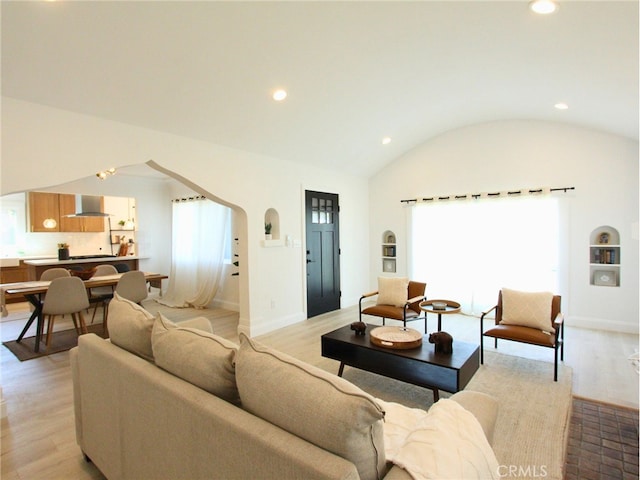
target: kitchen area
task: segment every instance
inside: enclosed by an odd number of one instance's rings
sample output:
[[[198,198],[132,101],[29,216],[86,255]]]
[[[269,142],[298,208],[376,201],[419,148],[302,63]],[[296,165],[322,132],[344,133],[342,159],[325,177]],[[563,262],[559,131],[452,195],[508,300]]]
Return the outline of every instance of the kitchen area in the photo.
[[[12,283],[39,279],[43,271],[55,267],[82,270],[87,270],[102,263],[124,264],[131,270],[138,269],[140,257],[136,235],[136,198],[126,197],[81,195],[67,193],[45,192],[28,192],[3,196],[0,206],[1,230],[0,283]]]

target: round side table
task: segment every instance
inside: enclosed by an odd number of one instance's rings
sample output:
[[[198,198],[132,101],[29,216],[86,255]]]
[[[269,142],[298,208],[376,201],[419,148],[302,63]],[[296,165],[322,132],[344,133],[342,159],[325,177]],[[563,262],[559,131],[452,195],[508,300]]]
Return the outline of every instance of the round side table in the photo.
[[[451,300],[435,299],[436,300],[428,300],[424,301],[419,304],[420,309],[427,313],[433,313],[438,315],[438,331],[441,331],[441,319],[442,314],[452,314],[459,313],[461,307],[459,303]],[[426,324],[426,318],[425,321]]]

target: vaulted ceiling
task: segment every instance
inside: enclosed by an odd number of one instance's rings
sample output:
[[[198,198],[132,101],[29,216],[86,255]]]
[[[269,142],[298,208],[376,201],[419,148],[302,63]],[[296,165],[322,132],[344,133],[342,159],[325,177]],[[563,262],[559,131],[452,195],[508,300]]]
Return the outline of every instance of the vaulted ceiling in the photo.
[[[540,16],[529,11],[527,1],[301,2],[78,1],[20,2],[2,1],[2,95],[275,157],[369,176],[395,158],[444,131],[492,120],[529,119],[569,123],[638,139],[638,1],[564,1],[553,15]],[[270,95],[277,88],[287,89],[288,98],[276,103]],[[562,111],[553,107],[563,101],[570,107]],[[386,135],[392,142],[383,146]]]

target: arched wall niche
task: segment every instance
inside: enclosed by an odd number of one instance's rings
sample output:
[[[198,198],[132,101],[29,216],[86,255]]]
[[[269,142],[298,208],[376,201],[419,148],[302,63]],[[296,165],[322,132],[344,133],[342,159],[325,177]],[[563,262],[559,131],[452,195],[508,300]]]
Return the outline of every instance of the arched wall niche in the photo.
[[[265,212],[264,218],[265,230],[265,234],[267,234],[266,229],[266,225],[271,225],[270,235],[272,236],[271,239],[276,240],[280,239],[280,222],[279,215],[278,211],[273,208],[268,208]]]

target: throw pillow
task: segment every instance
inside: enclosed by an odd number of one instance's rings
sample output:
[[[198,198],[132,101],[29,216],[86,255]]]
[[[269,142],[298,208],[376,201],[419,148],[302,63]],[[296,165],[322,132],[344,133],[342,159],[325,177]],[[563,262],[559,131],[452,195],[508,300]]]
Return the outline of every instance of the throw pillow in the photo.
[[[246,410],[315,445],[353,462],[362,480],[377,480],[385,474],[383,427],[384,412],[372,397],[348,381],[282,353],[258,344],[241,334],[241,342],[236,361],[236,378],[242,404]]]
[[[392,305],[398,307],[403,307],[408,299],[408,291],[409,279],[404,277],[378,277],[378,290],[377,305]]]
[[[553,293],[547,292],[526,292],[502,288],[502,319],[500,324],[525,326],[538,329],[546,332],[555,333],[551,320],[551,314]]]
[[[113,298],[109,303],[108,316],[108,325],[110,342],[134,354],[150,361],[154,361],[151,343],[151,333],[155,319],[155,317],[141,306],[122,297],[115,292]]]
[[[178,324],[173,323],[160,313],[153,326],[152,337],[152,344],[156,365],[178,377],[201,388],[206,391],[236,405],[240,403],[235,377],[235,358],[237,350],[237,345],[212,333],[193,328],[182,327]]]

